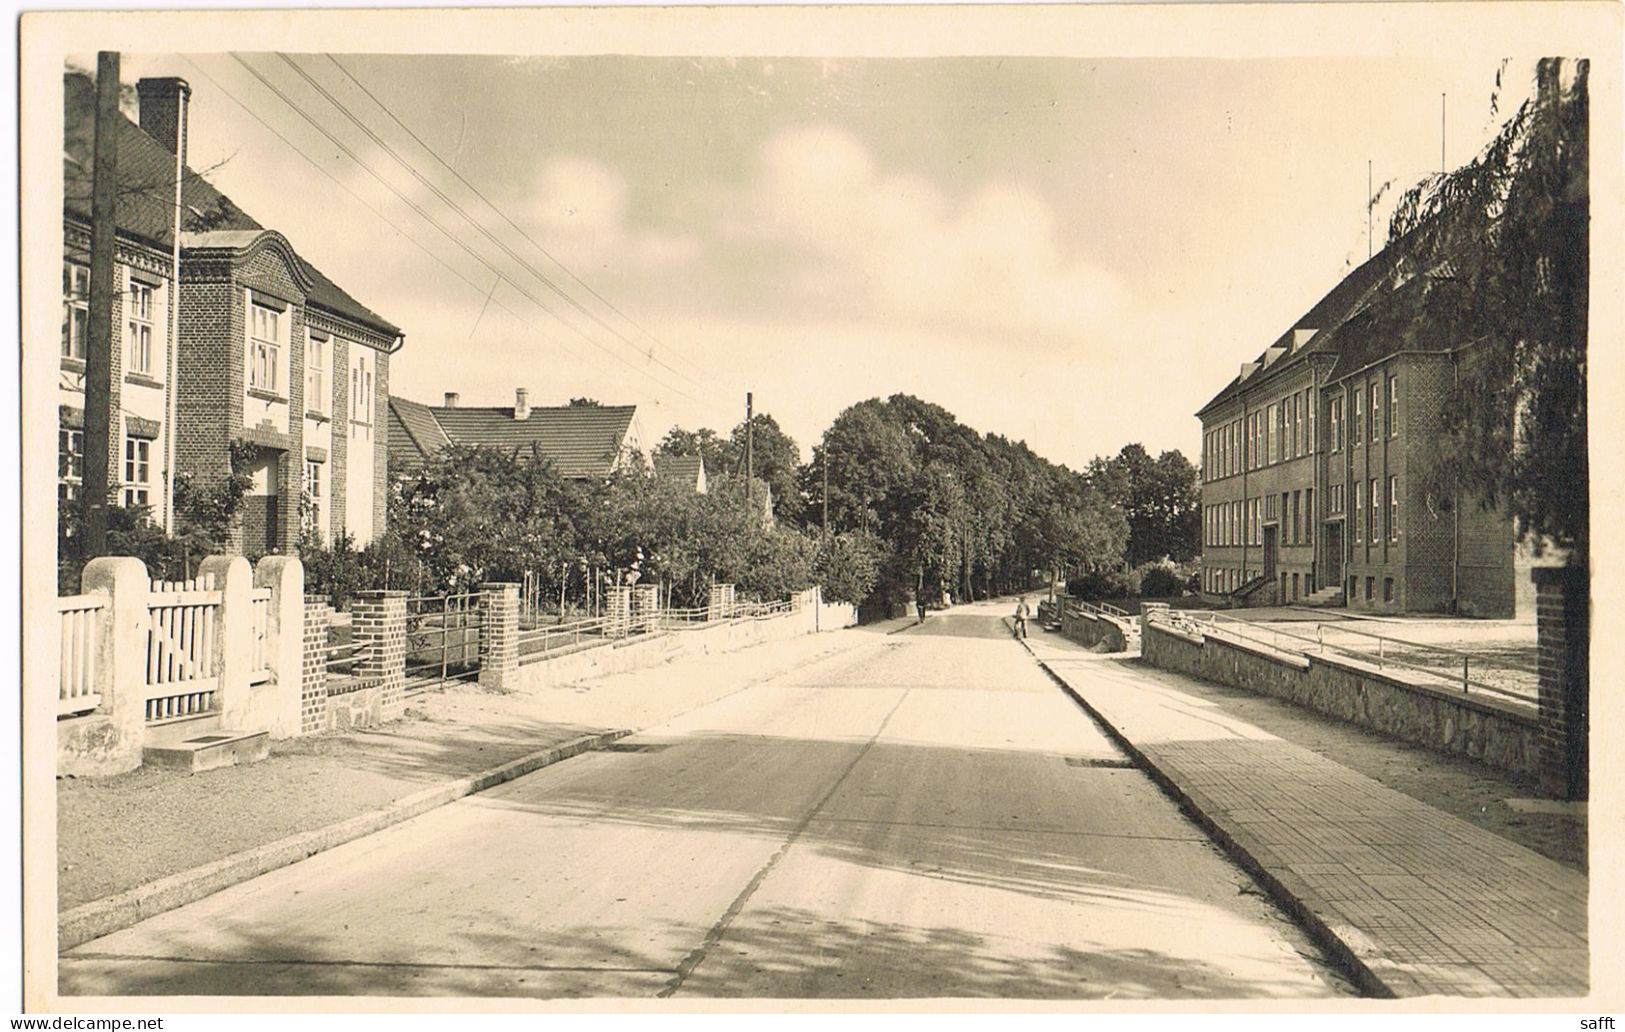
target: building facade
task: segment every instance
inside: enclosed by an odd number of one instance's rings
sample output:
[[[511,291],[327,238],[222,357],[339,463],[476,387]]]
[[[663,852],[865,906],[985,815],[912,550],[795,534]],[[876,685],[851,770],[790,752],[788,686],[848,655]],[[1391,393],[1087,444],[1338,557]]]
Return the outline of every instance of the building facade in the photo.
[[[155,521],[170,523],[173,491],[182,475],[199,484],[245,468],[252,480],[230,545],[250,556],[295,550],[303,532],[324,543],[346,533],[362,546],[384,531],[388,442],[382,419],[388,404],[388,360],[404,341],[400,330],[349,296],[299,254],[283,235],[260,225],[185,165],[188,87],[181,79],[143,79],[138,84],[139,124],[119,118],[119,160],[109,472],[120,505],[146,507]],[[95,86],[88,77],[70,73],[65,80],[65,203],[58,479],[59,499],[75,498],[83,484],[84,382],[90,258],[89,205]],[[178,289],[176,284],[174,187],[177,165],[183,170]]]
[[[1473,375],[1474,351],[1468,342],[1386,338],[1373,315],[1415,288],[1414,277],[1386,251],[1353,272],[1197,413],[1203,426],[1202,496],[1203,512],[1201,590],[1210,601],[1239,605],[1340,604],[1356,610],[1442,612],[1510,618],[1515,612],[1514,534],[1511,518],[1468,497],[1438,496],[1429,473],[1449,465],[1439,446],[1443,406],[1461,378]]]

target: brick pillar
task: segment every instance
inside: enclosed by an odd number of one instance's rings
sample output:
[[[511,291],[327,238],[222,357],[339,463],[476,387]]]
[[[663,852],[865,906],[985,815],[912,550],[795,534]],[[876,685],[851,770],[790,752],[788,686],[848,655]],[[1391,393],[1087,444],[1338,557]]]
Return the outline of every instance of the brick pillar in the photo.
[[[659,608],[658,599],[658,586],[654,584],[639,584],[634,587],[632,593],[632,607],[634,626],[642,631],[653,631],[657,629]]]
[[[221,593],[221,603],[217,612],[214,646],[214,662],[218,677],[218,687],[215,698],[222,729],[239,730],[265,730],[249,726],[253,719],[253,688],[250,684],[253,620],[251,596],[254,578],[253,570],[246,558],[240,555],[216,555],[203,560],[197,573],[200,579],[213,575],[215,589]]]
[[[515,687],[518,669],[518,615],[519,587],[517,583],[495,582],[482,584],[479,602],[480,622],[480,647],[478,684],[487,690],[499,692],[511,690]]]
[[[301,692],[303,647],[304,573],[302,564],[296,556],[265,556],[254,566],[253,583],[256,588],[269,588],[271,592],[266,648],[268,661],[272,674],[272,684],[261,688],[274,693],[268,704],[259,711],[266,721],[270,737],[278,739],[300,735],[302,706]]]
[[[626,585],[611,585],[607,591],[606,600],[607,633],[613,637],[622,637],[630,632],[631,601],[631,587]]]
[[[352,608],[352,627],[355,641],[369,646],[357,668],[360,677],[381,682],[381,707],[383,720],[396,719],[404,709],[406,638],[406,593],[402,591],[369,591],[357,593]]]
[[[1574,567],[1536,567],[1531,572],[1536,588],[1540,740],[1541,788],[1567,800],[1588,798],[1589,599],[1588,570]]]
[[[145,721],[145,707],[149,581],[144,563],[133,557],[103,557],[90,560],[81,574],[81,591],[86,594],[103,594],[109,599],[99,618],[95,660],[97,690],[101,697],[95,715],[107,718],[106,732],[98,734],[96,748],[76,751],[70,761],[59,753],[59,775],[99,776],[125,772],[141,766]]]
[[[327,702],[327,666],[329,627],[332,611],[325,596],[307,595],[304,600],[301,670],[299,685],[299,735],[312,734],[326,730],[328,726]]]

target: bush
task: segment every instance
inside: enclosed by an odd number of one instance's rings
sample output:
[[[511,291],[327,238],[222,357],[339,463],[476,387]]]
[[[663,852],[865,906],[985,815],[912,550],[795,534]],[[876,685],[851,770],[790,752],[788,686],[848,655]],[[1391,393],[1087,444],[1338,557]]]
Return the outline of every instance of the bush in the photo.
[[[833,536],[819,553],[815,565],[815,575],[822,587],[825,601],[860,603],[872,593],[878,583],[882,550],[882,544],[871,535],[855,532]]]
[[[1088,601],[1128,597],[1137,593],[1139,585],[1139,575],[1136,571],[1116,570],[1101,571],[1097,570],[1067,579],[1067,592],[1072,597]]]
[[[1140,596],[1146,598],[1167,598],[1181,594],[1180,578],[1172,566],[1158,564],[1144,568],[1141,575]]]

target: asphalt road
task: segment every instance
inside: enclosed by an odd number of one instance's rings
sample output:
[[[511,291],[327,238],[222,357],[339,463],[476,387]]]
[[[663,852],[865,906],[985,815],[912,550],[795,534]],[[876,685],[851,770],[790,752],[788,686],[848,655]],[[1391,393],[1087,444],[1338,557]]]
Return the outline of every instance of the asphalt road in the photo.
[[[61,958],[60,991],[72,995],[471,995],[505,997],[1209,998],[1326,996],[1352,993],[1296,928],[1067,700],[1002,628],[1003,602],[930,615],[925,625],[885,638],[854,634],[852,648],[684,715],[607,751],[579,757],[76,948]],[[660,691],[681,668],[650,670],[649,691]]]

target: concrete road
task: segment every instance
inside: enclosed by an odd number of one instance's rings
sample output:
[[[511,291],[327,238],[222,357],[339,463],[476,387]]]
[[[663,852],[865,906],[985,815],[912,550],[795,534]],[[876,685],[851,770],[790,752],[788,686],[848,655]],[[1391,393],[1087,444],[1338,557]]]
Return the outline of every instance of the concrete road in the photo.
[[[1352,993],[1303,936],[1064,696],[1002,628],[1002,603],[932,614],[925,625],[888,637],[854,634],[852,648],[694,711],[600,753],[587,754],[79,947],[61,957],[60,990],[71,995],[471,995],[505,997],[1306,997]],[[683,675],[676,665],[648,673],[650,692]]]

